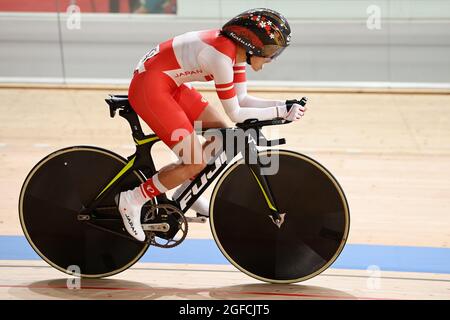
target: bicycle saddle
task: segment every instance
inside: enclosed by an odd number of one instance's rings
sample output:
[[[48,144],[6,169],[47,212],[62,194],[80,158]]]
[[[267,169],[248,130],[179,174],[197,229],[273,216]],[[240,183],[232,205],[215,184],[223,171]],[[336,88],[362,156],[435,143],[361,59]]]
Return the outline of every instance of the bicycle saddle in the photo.
[[[125,110],[123,111],[128,112],[132,110],[131,106],[128,100],[128,95],[109,95],[109,98],[105,99],[110,108],[110,114],[113,118],[115,114],[118,109]]]
[[[108,104],[110,106],[115,108],[128,107],[130,106],[128,99],[128,95],[110,95],[109,98],[105,99],[105,100]]]

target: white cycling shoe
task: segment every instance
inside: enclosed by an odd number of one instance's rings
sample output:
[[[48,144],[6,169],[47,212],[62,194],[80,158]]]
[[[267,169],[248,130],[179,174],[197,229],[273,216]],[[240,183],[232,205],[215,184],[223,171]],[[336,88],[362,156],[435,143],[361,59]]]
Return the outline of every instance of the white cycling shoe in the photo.
[[[143,242],[145,240],[146,236],[141,223],[141,210],[142,206],[134,203],[131,191],[122,192],[115,196],[115,201],[123,220],[124,225],[129,234],[139,241]]]

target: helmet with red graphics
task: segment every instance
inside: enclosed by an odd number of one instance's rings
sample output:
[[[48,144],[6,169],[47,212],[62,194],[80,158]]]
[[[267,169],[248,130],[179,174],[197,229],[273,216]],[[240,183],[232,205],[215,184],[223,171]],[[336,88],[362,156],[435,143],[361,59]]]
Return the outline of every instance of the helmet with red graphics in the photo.
[[[259,8],[246,11],[233,18],[223,26],[221,32],[226,36],[245,48],[248,54],[264,57],[274,58],[281,54],[284,49],[290,44],[291,36],[291,30],[287,20],[284,16],[274,10],[263,8]]]

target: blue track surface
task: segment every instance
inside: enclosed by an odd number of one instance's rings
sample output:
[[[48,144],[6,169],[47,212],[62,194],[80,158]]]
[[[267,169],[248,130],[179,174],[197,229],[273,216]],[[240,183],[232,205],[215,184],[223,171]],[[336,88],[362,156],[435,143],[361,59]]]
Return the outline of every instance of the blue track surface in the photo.
[[[392,246],[379,245],[347,244],[344,250],[331,268],[340,269],[352,269],[365,270],[374,265],[384,271],[418,272],[450,274],[450,248]],[[228,264],[213,240],[207,239],[187,239],[180,246],[170,249],[162,249],[151,247],[139,262],[175,263],[186,264]],[[23,236],[0,236],[0,260],[40,260],[40,257],[36,254]]]

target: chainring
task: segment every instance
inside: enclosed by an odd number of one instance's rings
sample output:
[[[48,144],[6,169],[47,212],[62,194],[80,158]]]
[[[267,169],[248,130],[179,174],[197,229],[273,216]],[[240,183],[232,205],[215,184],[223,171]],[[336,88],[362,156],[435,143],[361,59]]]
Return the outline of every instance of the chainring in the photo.
[[[143,224],[147,224],[151,225],[156,224],[169,224],[169,230],[165,231],[145,231],[150,240],[150,244],[162,248],[172,248],[179,245],[186,238],[188,231],[188,223],[184,215],[180,209],[171,204],[158,204],[150,207],[143,217]]]

